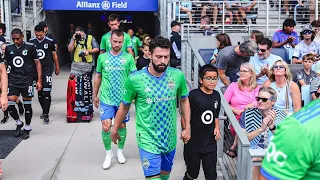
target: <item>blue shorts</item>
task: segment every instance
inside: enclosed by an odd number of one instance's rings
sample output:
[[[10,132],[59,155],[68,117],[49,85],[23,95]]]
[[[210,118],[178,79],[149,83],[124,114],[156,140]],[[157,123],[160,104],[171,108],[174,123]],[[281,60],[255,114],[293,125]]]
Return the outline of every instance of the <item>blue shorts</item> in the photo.
[[[101,121],[109,119],[111,119],[115,118],[116,114],[118,110],[119,106],[114,106],[108,105],[100,101],[100,119]],[[128,122],[130,119],[130,114],[128,111],[128,115],[127,113],[126,117],[123,122],[124,123]]]
[[[161,170],[166,171],[171,171],[174,159],[175,153],[176,153],[176,149],[175,149],[168,153],[164,154],[155,154],[147,152],[139,148],[140,156],[141,161],[145,177],[149,177],[156,176],[161,174]]]

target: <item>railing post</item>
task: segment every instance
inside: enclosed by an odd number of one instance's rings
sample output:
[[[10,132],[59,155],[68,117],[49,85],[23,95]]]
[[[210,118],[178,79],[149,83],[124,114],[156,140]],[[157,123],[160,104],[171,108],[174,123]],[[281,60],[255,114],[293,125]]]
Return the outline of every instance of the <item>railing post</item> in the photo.
[[[167,21],[168,19],[167,24],[167,37],[170,37],[171,27],[171,21],[173,20],[172,17],[172,3],[171,1],[167,1],[167,13],[166,17],[167,15]]]
[[[194,76],[193,80],[194,88],[197,88],[198,86],[198,76],[199,62],[197,58],[193,58],[194,67],[193,70],[193,78]]]
[[[4,23],[5,22],[4,17],[4,8],[5,10],[4,6],[4,2],[5,1],[1,0],[0,1],[1,5],[0,3],[1,9],[1,23]]]
[[[186,59],[186,78],[187,80],[191,80],[192,67],[191,62],[192,61],[191,50],[192,50],[189,44],[188,43],[187,47],[186,51],[187,49],[186,56],[188,56],[184,59]]]
[[[223,29],[223,33],[225,33],[225,0],[223,3],[222,17],[222,23]],[[219,10],[218,11],[219,13]]]
[[[279,6],[278,15],[278,27],[280,27],[281,21],[281,0],[277,1],[279,2]],[[289,1],[288,1],[289,3],[291,2]],[[268,1],[269,1],[270,0],[268,0]]]
[[[267,23],[266,32],[266,36],[270,35],[269,34],[269,0],[267,0],[266,3],[267,3],[266,6],[267,10],[266,8],[266,22],[267,20],[266,25]]]
[[[186,40],[182,40],[181,55],[181,69],[185,75],[185,76],[187,75],[186,70],[187,72],[186,65],[186,61],[188,60],[187,57],[187,48],[188,44]]]
[[[12,29],[11,24],[11,4],[10,0],[4,0],[4,16],[6,28],[6,36],[9,37],[10,37],[11,29]]]
[[[23,33],[25,36],[24,35],[24,39],[25,41],[27,36],[26,35],[26,27],[27,29],[26,24],[27,24],[26,19],[26,13],[25,4],[25,0],[21,0],[21,5],[22,19],[22,29]]]
[[[319,20],[319,0],[316,0],[315,3],[315,20]]]

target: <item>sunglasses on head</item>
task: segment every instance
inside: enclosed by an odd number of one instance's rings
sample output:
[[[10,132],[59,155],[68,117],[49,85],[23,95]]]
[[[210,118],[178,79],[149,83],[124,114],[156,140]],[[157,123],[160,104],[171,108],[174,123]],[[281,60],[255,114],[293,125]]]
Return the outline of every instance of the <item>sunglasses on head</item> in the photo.
[[[261,99],[262,102],[267,102],[269,100],[275,100],[272,98],[267,98],[255,97],[255,98],[258,103]]]
[[[303,34],[312,34],[313,32],[309,30],[305,30],[307,31],[303,31]]]
[[[276,65],[272,68],[275,69],[281,69],[286,68],[282,65],[278,65],[280,66]]]

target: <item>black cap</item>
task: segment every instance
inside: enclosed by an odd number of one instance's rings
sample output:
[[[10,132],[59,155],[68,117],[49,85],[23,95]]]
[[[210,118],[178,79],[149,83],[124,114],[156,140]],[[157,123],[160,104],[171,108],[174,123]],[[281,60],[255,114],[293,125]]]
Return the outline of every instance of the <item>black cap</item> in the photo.
[[[171,22],[171,28],[178,25],[178,26],[182,26],[181,25],[178,21],[175,20]]]
[[[44,21],[40,22],[39,21],[39,25],[44,27],[48,27],[46,22]]]

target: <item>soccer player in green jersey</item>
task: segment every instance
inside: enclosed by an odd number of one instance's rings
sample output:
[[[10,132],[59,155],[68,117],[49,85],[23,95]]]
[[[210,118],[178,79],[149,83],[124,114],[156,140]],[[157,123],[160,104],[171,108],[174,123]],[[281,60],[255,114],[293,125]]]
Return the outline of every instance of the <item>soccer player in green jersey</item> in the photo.
[[[132,46],[134,53],[135,57],[134,55],[135,58],[139,56],[138,53],[139,49],[140,50],[142,46],[142,44],[139,38],[134,35],[134,33],[133,29],[128,29],[128,34],[130,35],[132,42]]]
[[[319,129],[320,123],[320,100],[317,100],[310,103],[298,112],[287,118],[277,126],[273,138],[270,143],[265,157],[262,164],[260,180],[276,180],[280,179],[287,180],[296,180],[300,179],[307,180],[313,180],[320,179],[320,133]]]
[[[104,35],[102,37],[100,45],[100,54],[110,51],[112,48],[111,42],[110,40],[112,31],[117,30],[119,30],[120,23],[118,15],[112,14],[108,16],[108,24],[111,30],[111,31],[110,31]],[[132,43],[130,35],[129,35],[126,33],[124,33],[124,39],[121,50],[130,54],[134,57],[134,53],[132,49]]]
[[[125,84],[124,95],[115,119],[115,123],[112,130],[111,136],[114,143],[120,143],[122,139],[118,132],[122,121],[129,110],[131,102],[135,99],[136,113],[136,135],[144,174],[147,179],[158,180],[165,180],[169,179],[174,159],[177,140],[176,119],[176,97],[181,98],[180,103],[185,125],[180,137],[186,144],[190,138],[190,106],[188,98],[188,91],[185,78],[182,71],[168,66],[170,59],[170,41],[163,37],[159,36],[150,41],[151,62],[149,66],[130,75]]]
[[[105,160],[103,164],[103,169],[107,169],[110,167],[113,156],[114,156],[111,150],[111,139],[110,134],[111,124],[112,118],[114,118],[120,104],[125,81],[128,77],[131,72],[136,71],[135,63],[133,57],[129,54],[125,52],[121,51],[121,49],[124,39],[124,35],[122,31],[118,30],[114,30],[111,34],[111,40],[112,50],[102,54],[98,58],[98,62],[97,66],[96,71],[97,72],[94,84],[94,104],[97,109],[100,105],[100,118],[102,122],[102,138],[106,151],[106,156]],[[119,164],[124,164],[126,160],[122,152],[125,143],[127,131],[126,130],[126,125],[125,123],[129,121],[129,113],[122,120],[120,128],[116,128],[119,132],[121,139],[118,144],[118,149],[117,154]],[[100,103],[98,97],[99,87],[100,89]]]

